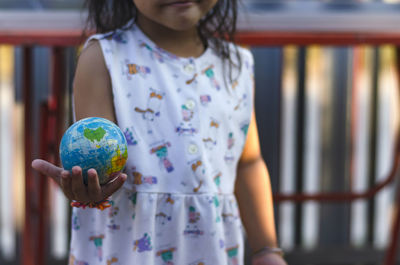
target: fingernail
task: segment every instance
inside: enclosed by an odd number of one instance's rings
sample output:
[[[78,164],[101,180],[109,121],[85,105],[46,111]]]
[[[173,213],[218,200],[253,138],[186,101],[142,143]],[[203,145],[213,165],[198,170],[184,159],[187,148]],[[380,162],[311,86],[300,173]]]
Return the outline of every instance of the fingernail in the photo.
[[[35,168],[36,160],[36,159],[32,161],[31,164],[32,168]]]
[[[79,174],[81,170],[80,171],[80,167],[76,166],[75,165],[72,169],[73,173],[75,174]]]
[[[125,174],[121,174],[121,178],[124,182],[127,178],[127,175]]]

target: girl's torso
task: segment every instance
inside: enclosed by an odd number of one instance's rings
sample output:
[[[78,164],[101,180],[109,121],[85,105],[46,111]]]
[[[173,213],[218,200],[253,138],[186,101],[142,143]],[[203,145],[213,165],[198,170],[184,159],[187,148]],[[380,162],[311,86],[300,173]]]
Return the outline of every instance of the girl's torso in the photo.
[[[185,58],[177,57],[157,47],[150,39],[145,36],[136,25],[131,30],[121,31],[100,39],[106,63],[111,76],[117,122],[124,133],[128,142],[128,159],[126,170],[129,176],[125,187],[139,191],[175,193],[232,193],[236,172],[236,167],[244,145],[251,115],[253,98],[252,61],[248,51],[240,49],[243,66],[239,75],[237,70],[233,68],[232,77],[238,77],[231,81],[228,77],[229,71],[227,65],[224,67],[218,56],[210,46],[199,58]]]

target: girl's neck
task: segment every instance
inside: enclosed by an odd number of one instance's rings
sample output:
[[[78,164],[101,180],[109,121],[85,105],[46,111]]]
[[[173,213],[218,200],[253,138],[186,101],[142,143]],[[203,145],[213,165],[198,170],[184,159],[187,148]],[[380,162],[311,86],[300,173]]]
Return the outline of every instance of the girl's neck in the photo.
[[[196,27],[183,31],[177,31],[169,28],[150,20],[140,14],[137,18],[137,24],[144,33],[159,47],[177,56],[182,57],[198,57],[205,51],[205,46],[198,34]]]

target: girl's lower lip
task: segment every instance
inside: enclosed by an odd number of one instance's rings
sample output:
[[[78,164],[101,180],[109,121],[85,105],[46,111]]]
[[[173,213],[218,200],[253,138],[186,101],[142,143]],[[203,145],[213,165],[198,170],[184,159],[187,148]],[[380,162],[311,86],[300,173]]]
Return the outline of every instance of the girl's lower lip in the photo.
[[[178,7],[188,7],[193,5],[194,3],[190,1],[185,1],[187,2],[178,2],[170,3],[169,6]]]

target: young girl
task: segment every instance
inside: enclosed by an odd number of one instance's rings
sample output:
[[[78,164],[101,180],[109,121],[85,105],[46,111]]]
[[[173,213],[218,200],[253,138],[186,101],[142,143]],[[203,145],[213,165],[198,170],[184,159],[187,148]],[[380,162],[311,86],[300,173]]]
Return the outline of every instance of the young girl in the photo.
[[[93,208],[73,208],[70,264],[132,264],[223,265],[244,264],[244,246],[242,221],[251,247],[254,251],[252,265],[285,265],[276,241],[271,191],[267,169],[261,156],[253,105],[253,59],[250,52],[233,44],[237,7],[236,0],[88,0],[89,18],[99,32],[88,40],[79,58],[74,83],[74,111],[77,120],[91,116],[104,117],[118,124],[127,138],[129,156],[125,172],[106,185],[100,186],[94,169],[89,169],[88,186],[83,185],[81,168],[75,166],[71,173],[42,160],[33,160],[32,167],[55,180],[70,200],[89,205],[109,198],[111,207],[103,211]]]

